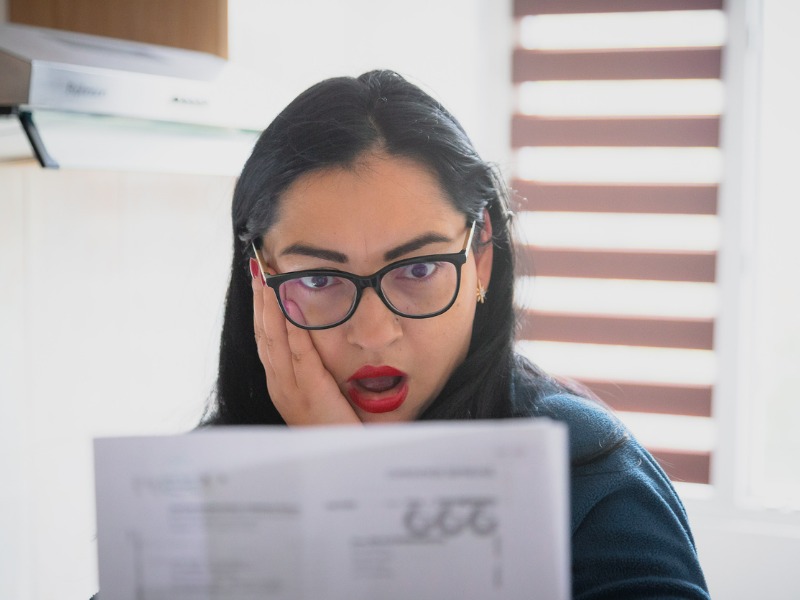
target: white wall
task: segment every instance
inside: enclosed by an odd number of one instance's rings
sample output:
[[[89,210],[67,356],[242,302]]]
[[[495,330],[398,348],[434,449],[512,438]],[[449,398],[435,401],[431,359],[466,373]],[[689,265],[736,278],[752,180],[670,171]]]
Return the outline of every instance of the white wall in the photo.
[[[86,599],[96,591],[91,441],[93,436],[183,431],[195,423],[215,377],[216,348],[230,251],[229,207],[233,178],[80,171],[44,171],[33,165],[0,165],[0,486],[0,598],[17,600]],[[325,77],[358,73],[374,67],[394,68],[435,94],[459,117],[486,158],[505,163],[507,155],[509,49],[511,41],[509,0],[410,0],[402,4],[360,0],[266,0],[230,0],[231,57],[259,71],[273,86],[281,106],[309,85]]]
[[[0,479],[0,597],[12,599],[87,598],[95,587],[94,523],[91,440],[93,436],[184,431],[195,424],[213,383],[220,314],[227,274],[230,241],[228,214],[233,178],[223,177],[44,171],[37,166],[3,166],[0,170],[0,371]]]
[[[711,501],[703,503],[694,502],[690,499],[687,504],[700,559],[713,600],[750,600],[757,597],[766,600],[797,600],[800,596],[800,581],[797,575],[797,565],[800,558],[800,526],[792,515],[775,511],[735,509],[726,508],[724,502]]]
[[[505,165],[508,157],[511,96],[508,88],[513,30],[511,22],[511,0],[406,0],[402,2],[383,2],[372,0],[304,0],[296,2],[277,0],[229,0],[230,58],[265,76],[285,106],[299,91],[325,78],[344,75],[355,76],[374,68],[388,68],[396,70],[434,95],[460,120],[483,156]]]

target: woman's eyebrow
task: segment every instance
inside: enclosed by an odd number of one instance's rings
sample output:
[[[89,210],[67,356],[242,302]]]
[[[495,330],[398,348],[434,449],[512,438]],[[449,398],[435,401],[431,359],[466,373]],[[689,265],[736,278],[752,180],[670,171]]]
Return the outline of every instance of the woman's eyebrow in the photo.
[[[448,242],[452,242],[451,238],[435,232],[429,232],[421,235],[384,253],[384,258],[387,262],[392,261],[406,254],[413,252],[433,243]]]
[[[280,252],[280,256],[289,255],[296,255],[310,257],[342,264],[348,263],[348,256],[340,252],[321,248],[309,244],[301,243],[296,243],[287,247]],[[384,260],[390,262],[402,256],[413,252],[433,243],[451,242],[451,239],[441,234],[432,232],[422,234],[411,240],[389,250],[384,255]]]
[[[289,246],[280,252],[280,256],[289,255],[299,255],[334,262],[341,264],[346,264],[348,260],[346,255],[336,251],[324,249],[301,243],[297,243]]]

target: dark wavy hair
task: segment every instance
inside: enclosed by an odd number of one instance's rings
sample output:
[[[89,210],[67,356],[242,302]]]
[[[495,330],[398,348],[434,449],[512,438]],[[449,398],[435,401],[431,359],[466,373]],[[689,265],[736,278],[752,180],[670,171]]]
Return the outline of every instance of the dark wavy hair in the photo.
[[[260,136],[235,188],[232,207],[233,251],[220,348],[218,380],[203,424],[278,424],[284,422],[270,399],[254,339],[252,291],[248,263],[251,241],[257,244],[276,222],[284,191],[302,175],[330,167],[352,168],[363,154],[378,150],[388,155],[412,159],[434,173],[452,205],[470,221],[475,219],[479,231],[484,227],[484,208],[491,220],[494,247],[491,284],[485,303],[477,305],[468,356],[419,418],[430,419],[499,418],[513,416],[510,395],[510,377],[516,360],[513,349],[516,325],[513,297],[515,266],[506,186],[494,167],[481,159],[460,124],[440,103],[393,71],[368,71],[358,78],[344,77],[328,79],[309,88],[286,107]],[[526,365],[528,373],[543,376],[532,365]]]

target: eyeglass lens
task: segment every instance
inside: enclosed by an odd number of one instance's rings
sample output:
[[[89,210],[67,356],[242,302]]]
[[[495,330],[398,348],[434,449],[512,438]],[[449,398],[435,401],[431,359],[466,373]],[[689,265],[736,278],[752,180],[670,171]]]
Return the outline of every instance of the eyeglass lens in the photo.
[[[381,279],[380,287],[385,300],[400,314],[411,317],[420,317],[435,314],[449,306],[457,293],[458,269],[453,263],[443,262],[421,262],[403,265],[386,272]],[[349,279],[331,274],[314,274],[285,281],[279,287],[279,295],[284,308],[298,324],[310,327],[322,327],[336,323],[346,318],[353,308],[358,292],[356,284]]]

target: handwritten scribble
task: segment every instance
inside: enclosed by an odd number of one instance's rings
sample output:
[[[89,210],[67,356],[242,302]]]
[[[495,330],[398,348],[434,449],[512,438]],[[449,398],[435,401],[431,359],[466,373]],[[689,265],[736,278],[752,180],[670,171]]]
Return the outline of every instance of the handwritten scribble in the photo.
[[[495,500],[484,498],[459,498],[455,499],[442,499],[428,504],[418,500],[412,500],[408,503],[403,518],[403,523],[408,533],[414,537],[429,539],[451,538],[467,532],[480,536],[488,536],[495,532],[498,526],[498,522],[494,508]]]

